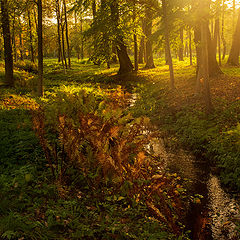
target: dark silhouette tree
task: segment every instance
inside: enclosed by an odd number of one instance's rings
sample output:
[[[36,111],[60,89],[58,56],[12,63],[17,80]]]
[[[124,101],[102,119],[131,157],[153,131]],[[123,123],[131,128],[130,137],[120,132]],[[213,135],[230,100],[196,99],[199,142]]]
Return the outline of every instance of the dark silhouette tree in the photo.
[[[13,67],[13,60],[12,49],[11,38],[9,21],[8,6],[8,1],[6,0],[0,0],[1,10],[1,23],[3,31],[4,44],[4,48],[5,66],[5,82],[7,86],[13,87],[14,86]]]

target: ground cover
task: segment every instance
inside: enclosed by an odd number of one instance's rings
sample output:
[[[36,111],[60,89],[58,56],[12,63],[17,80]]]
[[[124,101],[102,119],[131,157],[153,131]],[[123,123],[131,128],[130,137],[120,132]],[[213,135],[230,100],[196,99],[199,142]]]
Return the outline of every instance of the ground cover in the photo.
[[[52,68],[55,64],[48,60],[45,69],[45,98],[34,98],[34,90],[28,82],[30,78],[34,85],[35,78],[29,73],[19,71],[19,78],[21,82],[15,90],[1,89],[0,105],[1,145],[0,218],[0,234],[3,239],[142,239],[187,239],[186,229],[181,224],[184,207],[180,201],[195,201],[194,198],[188,198],[182,185],[182,180],[175,174],[160,174],[151,160],[152,156],[143,149],[144,142],[148,141],[148,137],[141,136],[142,128],[146,128],[149,123],[148,118],[133,118],[127,109],[129,96],[123,88],[131,89],[143,80],[129,83],[132,79],[120,81],[118,77],[111,75],[116,70],[102,70],[99,66],[89,65],[76,65],[66,74],[62,71],[52,74]],[[161,164],[160,158],[153,161]]]

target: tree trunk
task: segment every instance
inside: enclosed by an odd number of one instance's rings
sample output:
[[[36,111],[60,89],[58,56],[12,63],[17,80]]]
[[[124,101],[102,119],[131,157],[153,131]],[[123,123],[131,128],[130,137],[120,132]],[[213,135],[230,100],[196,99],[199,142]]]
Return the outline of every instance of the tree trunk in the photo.
[[[0,0],[1,10],[1,18],[3,33],[4,43],[4,47],[5,67],[5,82],[9,87],[13,87],[14,86],[13,67],[13,61],[12,50],[11,39],[10,28],[8,10],[8,4],[7,0]]]
[[[232,44],[227,64],[234,66],[239,66],[239,60],[240,44],[240,11],[239,9],[238,19],[235,31],[232,42]]]
[[[191,66],[193,64],[192,59],[192,36],[191,29],[189,29],[189,34],[188,32],[189,36],[189,50],[190,64]]]
[[[62,54],[65,65],[65,69],[67,69],[68,68],[66,56],[65,50],[65,46],[64,33],[64,25],[66,24],[62,24],[62,30],[61,28],[62,32]]]
[[[216,59],[216,50],[214,41],[211,38],[211,36],[210,31],[208,26],[207,30],[208,40],[208,62],[209,64],[208,68],[209,72],[209,77],[214,77],[218,75],[223,73],[220,68]]]
[[[68,24],[67,15],[66,2],[67,1],[63,0],[64,10],[65,20],[66,30],[65,34],[66,32],[66,41],[67,45],[68,59],[68,67],[71,68],[71,60],[70,47],[69,43],[68,28]]]
[[[216,33],[217,43],[218,54],[219,60],[219,66],[221,66],[221,45],[220,30],[220,22],[218,17],[215,22],[215,28],[216,32],[215,35]]]
[[[43,46],[42,41],[43,43],[42,32],[42,0],[38,0],[38,88],[37,92],[38,96],[43,96]]]
[[[147,40],[146,41],[146,63],[145,68],[148,69],[155,68],[153,57],[152,42],[152,38],[151,40],[152,34],[152,16],[153,14],[150,8],[146,7],[145,14],[145,20],[143,21],[146,21],[145,34]]]
[[[34,64],[34,53],[33,44],[32,29],[31,15],[29,10],[26,12],[28,13],[28,17],[29,31],[30,48],[31,60]]]
[[[84,57],[84,45],[83,30],[83,19],[82,14],[81,12],[80,26],[81,40],[81,57],[82,61]]]
[[[225,0],[223,0],[222,5],[222,30],[221,37],[223,44],[223,51],[222,60],[226,59],[225,58],[226,52],[226,41],[224,37],[224,29],[225,13]]]
[[[133,68],[133,66],[127,53],[127,49],[123,42],[124,41],[120,39],[120,40],[117,45],[117,52],[120,65],[120,67],[118,73],[119,74],[123,74],[127,73],[132,72]]]
[[[183,54],[183,27],[181,27],[180,30],[180,40],[179,55],[179,61],[184,61]]]
[[[197,24],[194,29],[194,40],[196,48],[196,57],[197,61],[196,74],[196,94],[199,94],[200,92],[201,85],[200,80],[202,77],[202,72],[200,68],[201,68],[201,43],[200,45],[201,39],[201,29],[199,25],[200,24]]]
[[[16,46],[15,31],[15,27],[16,19],[15,14],[16,16],[15,11],[14,9],[13,18],[12,33],[12,41],[13,53],[14,61],[17,61],[17,53]]]
[[[166,0],[162,0],[163,16],[164,28],[165,43],[166,57],[168,62],[170,74],[170,86],[172,90],[175,89],[174,80],[174,74],[172,60],[171,52],[170,48],[169,33],[170,32],[169,29],[167,15],[168,17],[167,5]]]
[[[138,47],[137,40],[137,36],[138,35],[134,34],[134,67],[135,71],[138,71]]]
[[[236,4],[235,0],[231,1],[233,2],[232,9],[233,9],[232,12],[232,22],[233,36],[234,34],[235,25],[236,11]]]
[[[19,44],[20,56],[20,60],[24,61],[23,60],[23,48],[22,33],[22,27],[21,20],[19,17],[19,24],[20,28],[19,35]]]
[[[57,25],[58,41],[58,62],[60,63],[62,60],[62,64],[64,68],[64,65],[62,55],[61,40],[61,35],[60,31],[61,33],[60,26],[60,15],[59,0],[56,0],[55,5],[56,3],[56,7],[55,11],[56,9]]]
[[[212,106],[210,90],[209,81],[209,62],[208,64],[209,58],[208,54],[209,52],[209,43],[208,45],[210,30],[209,32],[208,22],[207,20],[203,20],[201,24],[201,42],[202,46],[201,53],[201,66],[202,74],[204,82],[204,96],[206,107],[206,111],[208,115],[212,110],[213,108]]]
[[[134,30],[134,34],[133,38],[134,42],[134,70],[137,71],[138,71],[138,50],[137,35],[136,27],[135,23],[136,19],[136,4],[135,0],[134,0],[133,5],[133,16]]]
[[[143,64],[144,51],[145,45],[145,37],[143,36],[142,35],[140,43],[139,50],[138,62],[141,64]]]
[[[122,37],[119,33],[115,36],[115,40],[114,40],[117,51],[120,67],[118,73],[119,74],[123,74],[128,73],[133,71],[133,66],[129,57],[127,53],[127,49],[125,45],[123,39],[123,35]],[[111,14],[112,22],[114,25],[117,30],[119,26],[119,5],[118,0],[117,0],[110,2]]]

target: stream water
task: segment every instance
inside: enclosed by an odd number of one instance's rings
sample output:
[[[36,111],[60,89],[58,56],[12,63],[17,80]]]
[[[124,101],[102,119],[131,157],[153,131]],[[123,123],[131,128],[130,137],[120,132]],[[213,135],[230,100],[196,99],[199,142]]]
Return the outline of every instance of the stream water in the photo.
[[[166,140],[162,137],[159,131],[159,137],[152,140],[148,147],[154,154],[159,156],[163,161],[163,170],[167,169],[172,172],[177,173],[184,178],[188,179],[191,183],[189,184],[188,189],[192,194],[199,194],[203,196],[200,204],[193,203],[189,208],[186,221],[186,227],[191,230],[191,240],[240,240],[240,233],[236,228],[236,221],[240,222],[240,209],[238,204],[233,197],[224,191],[217,176],[212,173],[210,163],[205,159],[198,159],[189,152],[185,151],[182,149],[177,149],[171,150],[171,148],[165,147],[168,145]],[[130,101],[130,107],[134,106],[137,99],[137,94],[132,94]]]
[[[164,161],[164,167],[171,171],[179,174],[183,177],[189,179],[191,183],[188,190],[192,192],[192,194],[201,194],[203,197],[200,204],[192,204],[187,215],[187,227],[192,230],[192,234],[191,238],[194,240],[235,240],[240,239],[240,236],[236,229],[236,225],[235,224],[236,220],[240,220],[240,216],[239,207],[236,201],[228,194],[224,191],[220,184],[218,177],[211,173],[211,169],[209,163],[205,160],[199,160],[190,153],[183,150],[182,149],[171,151],[171,149],[166,148],[166,144],[162,138],[156,138],[150,143],[155,154],[160,156]]]

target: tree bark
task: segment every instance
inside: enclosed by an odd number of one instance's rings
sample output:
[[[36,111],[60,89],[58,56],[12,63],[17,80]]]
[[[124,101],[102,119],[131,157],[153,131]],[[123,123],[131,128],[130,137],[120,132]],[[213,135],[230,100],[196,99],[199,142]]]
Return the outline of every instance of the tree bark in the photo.
[[[134,70],[137,71],[138,71],[138,47],[137,40],[137,36],[138,35],[134,34]]]
[[[5,82],[9,87],[13,87],[14,86],[13,67],[12,45],[11,42],[10,26],[9,22],[8,5],[8,1],[6,0],[0,0],[1,10],[1,20],[3,32],[4,43],[4,47],[5,67]]]
[[[55,6],[57,21],[57,25],[58,41],[58,62],[60,63],[62,61],[63,68],[64,66],[62,54],[61,41],[61,35],[60,31],[61,33],[60,26],[60,13],[59,0],[56,0],[55,3],[56,6]]]
[[[67,1],[63,0],[64,11],[65,19],[66,33],[65,31],[66,35],[67,50],[68,56],[68,67],[71,68],[71,58],[70,47],[69,40],[68,27],[67,12],[66,6],[66,2]]]
[[[191,29],[189,29],[189,34],[188,32],[189,36],[189,51],[190,65],[192,65],[193,64],[192,59],[192,36]]]
[[[65,49],[65,45],[64,30],[64,25],[66,24],[62,24],[61,31],[62,29],[62,54],[65,65],[65,69],[69,68],[68,67],[66,56]]]
[[[208,45],[210,30],[209,32],[208,22],[207,20],[203,20],[201,24],[201,42],[202,46],[201,57],[201,65],[202,65],[200,69],[202,70],[202,74],[204,82],[204,96],[206,107],[206,111],[208,115],[213,109],[211,99],[210,89],[209,80],[209,62],[208,64],[209,58],[208,54],[209,52],[209,43]]]
[[[20,28],[19,37],[19,41],[20,49],[19,47],[20,53],[20,60],[24,61],[23,60],[23,49],[22,34],[22,30],[21,21],[19,17],[19,24]]]
[[[183,27],[181,27],[180,30],[180,40],[179,55],[179,61],[184,61],[183,54]]]
[[[239,60],[240,44],[240,11],[239,9],[238,19],[235,31],[232,42],[232,44],[227,64],[234,66],[239,66]]]
[[[34,54],[33,43],[32,30],[32,26],[31,17],[30,10],[27,10],[28,16],[29,33],[30,47],[31,60],[34,64]]]
[[[174,78],[174,74],[172,60],[171,52],[170,48],[169,33],[169,28],[167,16],[168,16],[167,5],[166,0],[162,0],[163,16],[164,28],[165,44],[166,56],[169,67],[170,77],[170,86],[172,90],[175,89]]]
[[[145,41],[145,37],[143,36],[142,35],[139,48],[138,63],[143,64],[144,50],[145,46],[145,42],[143,41]]]
[[[125,44],[124,43],[123,36],[118,33],[115,37],[114,43],[115,43],[116,48],[120,66],[118,73],[119,74],[123,74],[128,73],[133,71],[133,66],[129,57],[127,53],[127,49]],[[115,0],[110,3],[111,14],[112,22],[114,25],[117,30],[119,26],[119,5],[118,0]]]
[[[43,96],[43,45],[42,28],[42,0],[38,0],[38,35],[38,87],[37,92],[38,96]]]
[[[223,45],[223,51],[222,60],[224,60],[226,55],[226,41],[224,37],[224,27],[225,23],[224,25],[225,17],[225,0],[223,0],[222,5],[222,28],[221,37]]]
[[[152,38],[151,40],[152,34],[152,16],[153,14],[150,8],[148,7],[146,7],[145,14],[145,20],[143,21],[146,21],[146,26],[144,30],[145,30],[146,42],[146,63],[145,68],[148,69],[155,68],[153,57],[152,42]]]

